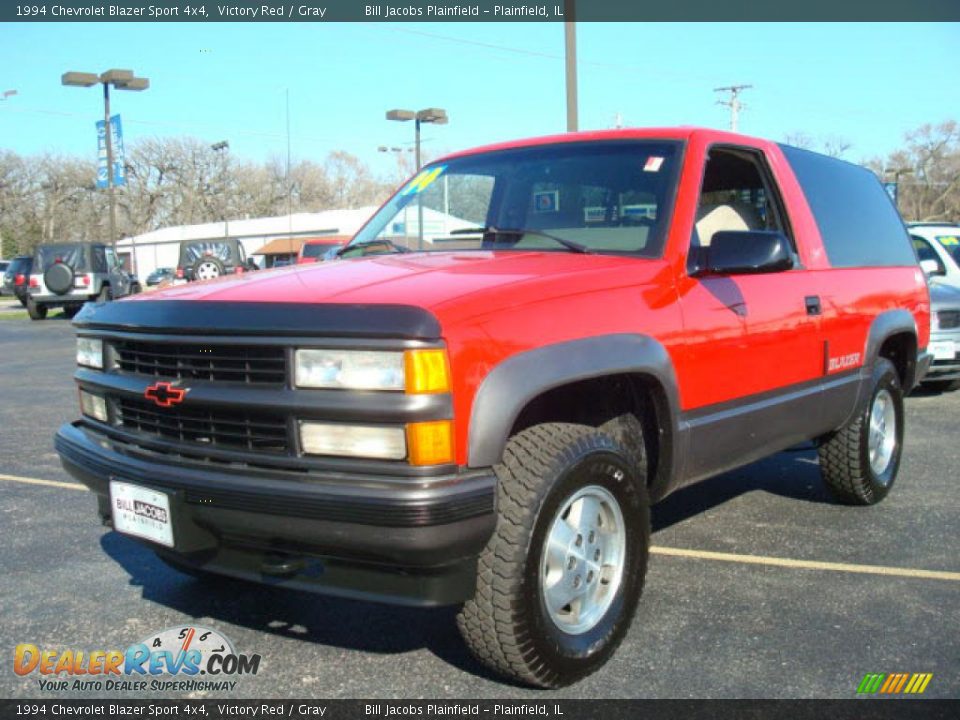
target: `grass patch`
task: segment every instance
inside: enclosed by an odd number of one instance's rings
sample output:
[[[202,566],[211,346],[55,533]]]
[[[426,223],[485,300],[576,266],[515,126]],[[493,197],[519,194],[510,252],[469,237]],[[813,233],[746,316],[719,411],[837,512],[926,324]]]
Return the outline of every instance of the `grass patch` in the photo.
[[[25,320],[29,319],[29,314],[25,311],[4,311],[0,312],[0,321],[9,320]],[[55,313],[48,313],[46,320],[60,320],[67,319],[63,311],[60,311]]]

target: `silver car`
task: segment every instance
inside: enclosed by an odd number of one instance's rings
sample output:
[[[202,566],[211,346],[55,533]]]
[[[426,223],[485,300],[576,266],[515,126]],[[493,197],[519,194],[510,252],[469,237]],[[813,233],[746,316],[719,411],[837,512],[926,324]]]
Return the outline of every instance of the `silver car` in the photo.
[[[933,279],[930,285],[931,311],[931,334],[928,350],[934,357],[928,373],[923,380],[924,387],[944,391],[960,389],[960,358],[957,353],[960,349],[960,290]]]

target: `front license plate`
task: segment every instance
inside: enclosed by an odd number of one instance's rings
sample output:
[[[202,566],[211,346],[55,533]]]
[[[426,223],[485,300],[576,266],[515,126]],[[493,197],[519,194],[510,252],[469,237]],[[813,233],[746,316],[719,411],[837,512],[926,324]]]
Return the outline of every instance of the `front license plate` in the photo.
[[[174,545],[169,496],[165,493],[140,486],[111,480],[110,485],[111,506],[114,528],[119,532],[145,539],[170,547]]]
[[[956,350],[955,343],[952,341],[939,341],[930,343],[929,349],[935,360],[952,360],[955,358]]]

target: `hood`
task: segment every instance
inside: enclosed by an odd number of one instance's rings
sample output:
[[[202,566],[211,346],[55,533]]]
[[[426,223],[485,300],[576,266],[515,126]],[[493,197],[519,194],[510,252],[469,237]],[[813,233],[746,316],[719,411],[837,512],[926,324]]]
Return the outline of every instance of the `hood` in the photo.
[[[605,255],[590,255],[559,252],[433,252],[374,256],[233,275],[213,281],[192,283],[132,298],[128,302],[159,299],[222,302],[277,302],[311,304],[381,304],[412,305],[436,312],[468,303],[476,307],[477,313],[495,311],[500,305],[513,306],[534,300],[649,281],[665,264],[660,261]]]
[[[931,305],[934,309],[942,309],[946,307],[955,308],[960,308],[960,289],[933,279],[930,281],[929,286]]]

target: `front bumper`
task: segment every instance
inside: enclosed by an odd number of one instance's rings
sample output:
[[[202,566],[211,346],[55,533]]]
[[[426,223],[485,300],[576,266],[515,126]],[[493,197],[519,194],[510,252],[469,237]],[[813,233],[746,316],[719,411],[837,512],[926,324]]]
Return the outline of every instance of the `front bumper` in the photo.
[[[928,350],[938,343],[947,342],[952,342],[955,349],[953,357],[934,357],[931,353],[931,360],[928,372],[922,379],[926,381],[945,381],[960,379],[960,332],[956,331],[940,332],[931,334]]]
[[[176,563],[202,570],[329,594],[411,605],[453,605],[472,597],[475,588],[476,558],[493,531],[495,478],[491,470],[455,473],[437,477],[388,477],[341,473],[309,474],[293,479],[283,472],[264,468],[235,469],[221,463],[195,461],[156,453],[120,441],[79,423],[62,425],[54,442],[66,470],[97,494],[101,518],[110,525],[109,481],[116,478],[168,493],[176,547],[169,549],[141,540]]]

